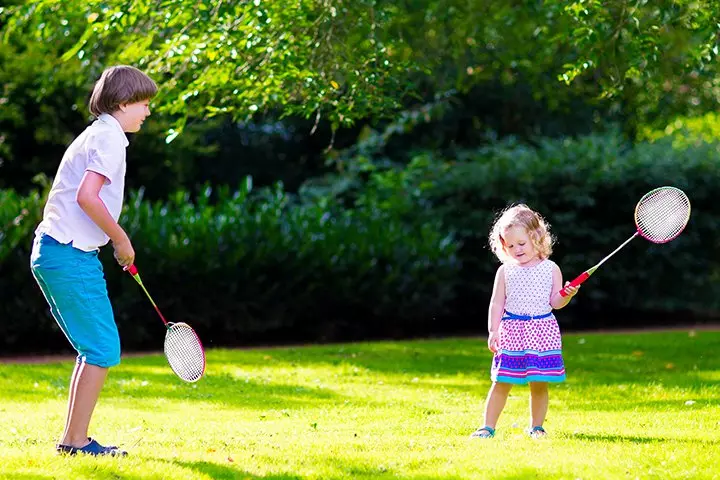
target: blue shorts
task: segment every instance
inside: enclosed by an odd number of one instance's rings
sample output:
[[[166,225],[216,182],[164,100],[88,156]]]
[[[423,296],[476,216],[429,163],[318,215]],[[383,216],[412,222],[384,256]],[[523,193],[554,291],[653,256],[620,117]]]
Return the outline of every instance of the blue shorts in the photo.
[[[78,360],[101,367],[111,367],[120,363],[120,340],[108,294],[101,262],[98,257],[98,251],[86,252],[75,248],[70,244],[62,244],[48,235],[42,234],[35,238],[31,258],[31,270],[49,305],[52,315],[78,354]]]

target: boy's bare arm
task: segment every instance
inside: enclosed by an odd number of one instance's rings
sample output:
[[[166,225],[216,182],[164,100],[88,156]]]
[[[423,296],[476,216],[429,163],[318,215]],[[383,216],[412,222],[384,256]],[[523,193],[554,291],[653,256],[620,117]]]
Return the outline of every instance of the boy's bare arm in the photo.
[[[119,263],[124,266],[128,265],[134,261],[134,252],[129,238],[126,233],[113,218],[99,195],[100,190],[106,180],[105,176],[92,171],[86,171],[84,176],[80,183],[76,197],[77,203],[93,222],[99,226],[110,238],[116,251],[116,257]]]

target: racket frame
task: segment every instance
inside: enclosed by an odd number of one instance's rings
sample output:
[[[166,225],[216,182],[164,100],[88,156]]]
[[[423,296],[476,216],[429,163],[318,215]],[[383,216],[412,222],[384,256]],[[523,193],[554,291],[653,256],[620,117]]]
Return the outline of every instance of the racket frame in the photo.
[[[172,362],[169,361],[169,357],[167,354],[165,344],[164,347],[165,355],[171,368],[176,375],[181,379],[186,382],[190,383],[194,383],[200,380],[204,375],[206,367],[206,359],[205,350],[197,334],[193,328],[186,323],[182,322],[169,322],[166,324],[167,328],[165,342],[166,343],[173,326],[184,326],[188,328],[194,336],[200,348],[203,360],[202,363],[202,370],[200,374],[197,378],[193,379],[188,379],[184,378],[177,372],[173,366]]]
[[[683,191],[675,187],[667,186],[662,186],[654,189],[644,195],[636,205],[634,217],[635,220],[636,232],[612,252],[595,265],[579,275],[569,283],[568,287],[577,287],[587,280],[599,267],[639,235],[649,241],[656,244],[662,244],[670,242],[679,236],[686,227],[690,217],[691,210],[691,206],[688,201],[687,215],[685,219],[683,227],[674,235],[670,238],[661,240],[653,239],[643,233],[638,221],[638,215],[640,207],[644,200],[656,192],[662,190],[673,190],[678,191],[684,196],[686,196]],[[563,297],[568,296],[567,286],[560,289],[559,294]]]
[[[184,381],[191,383],[197,382],[204,375],[206,367],[206,360],[205,351],[202,343],[193,328],[183,322],[168,322],[165,318],[147,290],[143,283],[137,268],[133,263],[131,265],[123,267],[123,270],[127,271],[140,286],[144,292],[166,328],[166,340],[171,328],[175,325],[186,325],[191,330],[197,341],[197,342],[201,349],[203,360],[202,372],[198,378],[194,380],[187,380],[179,375],[174,369],[168,359],[171,368],[176,375]]]
[[[676,234],[666,239],[659,240],[651,238],[644,233],[643,232],[638,220],[640,207],[644,200],[652,195],[656,192],[661,190],[668,191],[676,191],[687,198],[687,195],[680,189],[670,186],[662,186],[664,187],[659,187],[652,190],[643,196],[636,206],[634,216],[637,233],[645,239],[656,244],[662,244],[670,242],[679,236],[684,230],[689,220],[691,213],[691,205],[688,200],[687,214],[682,228],[680,228]]]

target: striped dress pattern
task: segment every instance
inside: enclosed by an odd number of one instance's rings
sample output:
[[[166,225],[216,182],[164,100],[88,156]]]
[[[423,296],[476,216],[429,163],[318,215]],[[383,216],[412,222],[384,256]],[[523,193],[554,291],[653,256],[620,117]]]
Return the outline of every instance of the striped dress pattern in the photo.
[[[504,265],[506,290],[505,309],[499,328],[498,350],[493,357],[491,372],[491,380],[495,382],[518,384],[526,384],[530,382],[562,382],[566,379],[562,351],[561,336],[559,326],[550,306],[550,300],[552,293],[552,274],[555,263],[547,259],[531,267],[509,264]]]

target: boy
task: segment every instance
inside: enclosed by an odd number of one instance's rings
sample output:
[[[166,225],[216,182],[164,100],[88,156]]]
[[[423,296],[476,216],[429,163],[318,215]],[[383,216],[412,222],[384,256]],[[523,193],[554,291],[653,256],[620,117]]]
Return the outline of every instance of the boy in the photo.
[[[31,258],[31,270],[49,305],[51,313],[78,354],[69,389],[68,413],[64,432],[56,449],[58,453],[123,456],[127,453],[113,446],[103,446],[88,436],[88,428],[94,408],[110,367],[120,364],[120,342],[98,253],[99,248],[112,241],[115,258],[122,267],[134,263],[135,253],[129,238],[117,222],[122,208],[126,162],[127,132],[138,132],[145,118],[150,115],[149,100],[157,93],[157,86],[147,75],[130,66],[114,66],[105,70],[95,85],[89,103],[89,110],[97,119],[79,135],[66,150],[57,172],[44,210],[43,219],[37,228]]]

